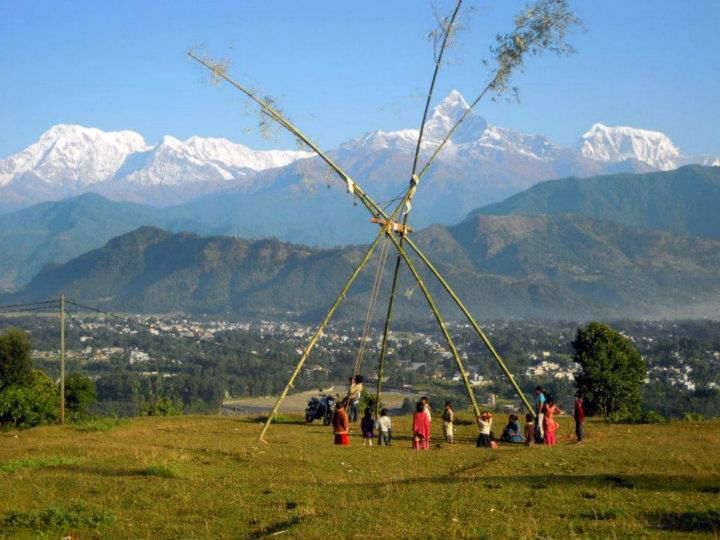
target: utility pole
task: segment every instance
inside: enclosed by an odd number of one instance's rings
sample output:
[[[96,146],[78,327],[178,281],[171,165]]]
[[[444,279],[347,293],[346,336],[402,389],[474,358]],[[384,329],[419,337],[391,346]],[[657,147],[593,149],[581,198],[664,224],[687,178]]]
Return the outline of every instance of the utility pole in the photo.
[[[65,298],[63,293],[60,298],[60,424],[63,425],[65,421],[65,354]]]

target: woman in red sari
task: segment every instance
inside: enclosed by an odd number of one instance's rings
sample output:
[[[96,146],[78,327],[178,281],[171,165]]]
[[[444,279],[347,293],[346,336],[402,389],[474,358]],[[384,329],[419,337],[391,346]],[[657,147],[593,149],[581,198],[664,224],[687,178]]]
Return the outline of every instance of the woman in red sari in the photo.
[[[413,419],[413,444],[412,448],[415,450],[429,450],[430,428],[430,421],[428,416],[425,411],[424,403],[418,403]]]
[[[345,408],[344,402],[340,399],[336,405],[336,410],[332,422],[334,434],[335,436],[334,441],[335,445],[350,446],[349,431],[349,420]]]
[[[543,427],[545,434],[545,445],[555,445],[556,441],[556,433],[558,425],[554,419],[554,415],[562,412],[555,404],[554,399],[548,398],[543,407]]]

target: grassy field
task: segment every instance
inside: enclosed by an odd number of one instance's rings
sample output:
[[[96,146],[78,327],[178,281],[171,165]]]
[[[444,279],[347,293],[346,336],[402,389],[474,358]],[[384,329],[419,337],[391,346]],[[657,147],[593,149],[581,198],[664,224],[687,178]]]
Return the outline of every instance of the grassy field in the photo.
[[[431,452],[412,452],[407,435],[409,418],[396,418],[395,446],[363,448],[355,436],[350,448],[333,447],[329,428],[291,423],[273,425],[266,445],[256,440],[260,427],[256,419],[233,417],[171,417],[97,421],[81,426],[49,427],[0,433],[0,537],[145,538],[329,538],[338,537],[427,538],[477,538],[717,536],[720,518],[720,421],[634,426],[614,426],[590,422],[587,441],[579,445],[571,442],[571,418],[561,418],[560,444],[556,447],[501,446],[497,451],[474,448],[475,426],[460,425],[457,445],[433,445]],[[440,443],[439,422],[434,420],[435,438]]]

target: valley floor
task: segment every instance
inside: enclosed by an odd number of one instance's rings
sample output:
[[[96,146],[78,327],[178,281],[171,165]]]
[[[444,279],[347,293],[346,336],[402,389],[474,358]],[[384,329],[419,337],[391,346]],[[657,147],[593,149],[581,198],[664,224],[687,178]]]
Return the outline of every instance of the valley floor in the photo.
[[[720,485],[720,421],[682,422],[658,425],[628,426],[589,422],[587,441],[579,445],[572,442],[572,418],[561,418],[560,445],[553,447],[502,446],[496,451],[474,448],[476,427],[469,422],[457,426],[458,442],[452,445],[441,444],[440,419],[434,420],[434,445],[430,452],[412,452],[408,435],[409,417],[395,418],[395,444],[391,447],[362,448],[360,438],[353,435],[351,448],[333,447],[330,428],[297,422],[271,425],[267,444],[256,442],[261,427],[257,419],[236,417],[169,417],[95,421],[86,424],[0,432],[0,537],[13,537],[134,538],[260,538],[272,535],[288,538],[490,538],[678,536],[718,534],[720,519],[718,504]]]

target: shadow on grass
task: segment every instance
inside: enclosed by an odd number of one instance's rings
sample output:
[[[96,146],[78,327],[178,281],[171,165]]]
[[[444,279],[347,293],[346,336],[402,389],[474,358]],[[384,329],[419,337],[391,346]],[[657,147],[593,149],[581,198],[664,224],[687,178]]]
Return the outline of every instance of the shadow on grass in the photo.
[[[377,488],[398,485],[429,484],[427,485],[476,482],[499,490],[503,485],[516,487],[521,486],[534,490],[568,486],[583,486],[589,488],[603,488],[608,487],[625,490],[630,489],[673,492],[704,491],[708,482],[716,484],[720,479],[716,478],[698,477],[682,475],[664,475],[658,474],[613,476],[615,475],[591,474],[534,475],[494,476],[482,475],[483,465],[497,459],[494,455],[484,460],[443,475],[424,476],[379,482],[372,482],[356,484],[357,487]]]
[[[145,467],[131,468],[122,467],[118,468],[112,467],[106,467],[91,465],[69,465],[57,467],[57,469],[61,469],[71,473],[87,474],[108,477],[154,477],[170,479],[179,477],[177,473],[173,468],[162,465],[153,465]]]
[[[665,512],[655,513],[648,515],[648,520],[660,529],[684,532],[712,532],[717,538],[717,534],[720,530],[720,510],[709,510],[705,511]]]
[[[114,521],[114,515],[105,511],[97,511],[89,509],[80,503],[67,508],[50,508],[42,511],[20,512],[15,511],[7,513],[0,523],[7,529],[17,528],[22,529],[28,529],[45,532],[49,530],[61,530],[66,532],[79,527],[96,528]]]

